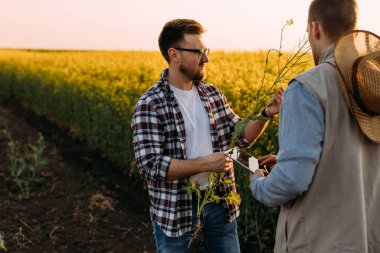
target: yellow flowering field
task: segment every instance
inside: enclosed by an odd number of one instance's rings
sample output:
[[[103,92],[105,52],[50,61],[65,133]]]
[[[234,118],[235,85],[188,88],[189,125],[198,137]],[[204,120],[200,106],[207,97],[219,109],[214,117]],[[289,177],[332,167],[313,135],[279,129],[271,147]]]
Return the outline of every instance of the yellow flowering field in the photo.
[[[132,150],[130,122],[133,108],[139,97],[160,78],[160,73],[167,65],[159,52],[141,51],[56,51],[34,50],[4,50],[0,51],[0,96],[7,98],[11,98],[21,102],[26,108],[47,118],[59,126],[69,129],[72,135],[85,141],[89,147],[101,150],[106,156],[124,166],[133,168],[134,155]],[[210,61],[207,65],[207,81],[217,86],[228,99],[232,108],[242,117],[248,114],[255,98],[259,85],[262,81],[267,52],[263,51],[253,52],[234,51],[236,52],[212,51],[209,56]],[[273,227],[275,223],[276,210],[265,208],[254,202],[247,186],[247,175],[244,171],[236,170],[239,192],[242,196],[242,212],[239,229],[244,240],[253,240],[261,248],[273,241]],[[253,147],[253,154],[258,156],[278,151],[277,130],[278,122],[276,118],[270,125],[264,134]],[[278,64],[275,54],[269,58],[264,90],[273,82],[277,74]],[[301,72],[310,67],[311,63],[298,69],[295,74]],[[287,53],[281,57],[282,63],[287,57]],[[286,87],[286,82],[279,85]],[[259,216],[261,221],[257,222]]]

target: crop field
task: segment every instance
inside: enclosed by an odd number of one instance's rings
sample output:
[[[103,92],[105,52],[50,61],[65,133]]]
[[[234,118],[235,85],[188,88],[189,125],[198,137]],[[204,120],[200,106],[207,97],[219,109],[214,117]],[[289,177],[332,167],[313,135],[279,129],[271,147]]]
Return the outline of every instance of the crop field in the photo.
[[[67,129],[72,137],[85,142],[89,149],[100,150],[106,158],[129,170],[133,173],[137,173],[132,150],[130,121],[134,106],[141,95],[160,78],[160,73],[167,65],[160,53],[152,51],[55,51],[33,50],[4,50],[0,51],[0,97],[16,100],[26,109],[37,115],[45,117],[59,128]],[[276,54],[270,54],[267,62],[267,51],[250,52],[238,51],[233,52],[211,51],[207,65],[207,76],[206,81],[218,87],[227,98],[232,108],[243,118],[249,114],[254,104],[261,83],[264,83],[260,94],[265,93],[277,77],[279,66],[283,65],[292,54],[284,53],[280,60]],[[264,207],[253,199],[248,187],[248,173],[240,168],[236,168],[238,193],[242,196],[241,215],[238,220],[241,243],[260,249],[265,252],[273,247],[275,228],[278,210],[274,208]],[[252,153],[257,156],[278,152],[277,134],[278,119],[274,119],[260,139],[251,148]],[[311,62],[291,71],[290,73],[272,92],[273,93],[280,87],[286,87],[289,80],[297,74],[311,67]],[[267,66],[265,81],[263,78],[265,66]]]

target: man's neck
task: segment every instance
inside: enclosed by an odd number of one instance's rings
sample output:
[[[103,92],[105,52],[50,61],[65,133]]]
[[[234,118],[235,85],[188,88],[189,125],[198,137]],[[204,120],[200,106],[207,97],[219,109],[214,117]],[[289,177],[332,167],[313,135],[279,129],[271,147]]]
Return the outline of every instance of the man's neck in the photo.
[[[179,89],[189,91],[187,90],[191,90],[193,85],[193,81],[185,77],[181,72],[175,71],[174,71],[169,68],[168,75],[168,77],[169,83]]]
[[[326,50],[330,45],[331,47],[332,41],[325,35],[324,34],[320,40],[319,39],[318,46],[318,62],[317,60],[316,65],[319,65],[326,52]]]

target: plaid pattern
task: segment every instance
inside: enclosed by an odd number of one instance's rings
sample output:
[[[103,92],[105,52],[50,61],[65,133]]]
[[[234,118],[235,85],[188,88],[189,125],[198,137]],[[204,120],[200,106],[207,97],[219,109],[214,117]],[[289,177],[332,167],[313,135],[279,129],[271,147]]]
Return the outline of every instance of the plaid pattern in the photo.
[[[170,181],[166,180],[171,158],[186,159],[186,151],[185,146],[186,138],[183,118],[178,104],[170,87],[167,77],[168,68],[161,73],[161,79],[142,95],[135,107],[132,122],[134,151],[139,172],[146,178],[151,205],[150,211],[151,219],[157,222],[167,236],[178,237],[191,230],[192,220],[192,196],[181,190],[183,187],[187,186],[188,178]],[[195,84],[197,88],[203,105],[209,116],[211,125],[211,135],[213,152],[225,151],[230,143],[234,126],[240,119],[229,106],[226,99],[216,87],[203,81]],[[230,222],[240,215],[238,205],[230,205],[226,204],[228,211],[228,215]],[[228,193],[236,190],[235,184],[224,185],[220,192]],[[237,145],[243,147],[248,146],[248,141],[241,137]],[[226,174],[226,178],[234,179],[233,167]]]

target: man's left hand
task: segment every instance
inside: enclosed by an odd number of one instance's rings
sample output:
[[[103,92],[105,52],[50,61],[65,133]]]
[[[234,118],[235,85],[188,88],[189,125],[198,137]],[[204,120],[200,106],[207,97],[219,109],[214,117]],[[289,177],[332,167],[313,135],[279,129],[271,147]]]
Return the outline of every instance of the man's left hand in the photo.
[[[266,107],[265,111],[268,116],[273,116],[279,114],[282,102],[283,96],[283,94],[285,90],[284,88],[280,88],[277,93],[273,96],[269,102],[268,106]]]

